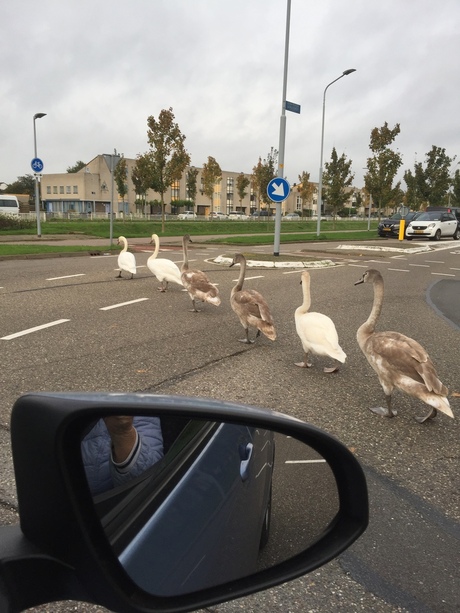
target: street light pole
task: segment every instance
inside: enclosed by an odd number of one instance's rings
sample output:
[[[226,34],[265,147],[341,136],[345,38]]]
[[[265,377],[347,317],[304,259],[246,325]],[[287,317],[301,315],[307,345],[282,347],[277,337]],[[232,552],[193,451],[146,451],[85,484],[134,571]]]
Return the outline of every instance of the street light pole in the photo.
[[[285,149],[286,127],[286,122],[285,105],[287,89],[288,64],[289,46],[290,22],[291,4],[291,0],[287,0],[286,30],[285,35],[285,46],[284,65],[283,80],[282,103],[280,122],[279,147],[278,154],[278,169],[277,176],[284,179],[284,163]],[[274,244],[274,256],[279,256],[280,252],[281,218],[281,203],[277,202],[275,206],[275,221]]]
[[[41,235],[40,210],[39,185],[38,173],[35,173],[35,207],[37,222],[37,235],[40,239]],[[36,120],[46,116],[46,113],[36,113],[33,117],[34,141],[34,158],[37,158],[37,150],[36,127]]]
[[[356,69],[346,69],[339,77],[335,79],[327,85],[325,89],[323,94],[322,117],[321,145],[320,161],[319,176],[318,195],[317,208],[317,236],[321,235],[320,234],[321,214],[322,202],[322,186],[323,164],[323,156],[324,134],[325,112],[325,107],[326,93],[328,88],[334,83],[340,79],[356,71]]]

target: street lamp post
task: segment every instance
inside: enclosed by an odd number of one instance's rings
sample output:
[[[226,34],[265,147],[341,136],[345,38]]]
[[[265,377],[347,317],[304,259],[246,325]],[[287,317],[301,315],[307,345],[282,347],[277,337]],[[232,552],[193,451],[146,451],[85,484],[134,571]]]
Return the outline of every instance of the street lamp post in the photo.
[[[40,210],[39,185],[38,173],[35,173],[35,207],[37,222],[37,235],[40,239],[41,235]],[[37,158],[37,150],[36,127],[36,120],[46,116],[46,113],[36,113],[33,117],[34,141],[34,158]]]
[[[323,164],[323,156],[324,134],[325,112],[325,102],[327,89],[334,83],[340,79],[356,71],[356,69],[346,69],[339,77],[335,79],[327,85],[324,91],[323,95],[322,118],[321,145],[320,161],[319,176],[318,195],[317,210],[317,236],[321,235],[320,234],[321,215],[322,201],[322,186]]]

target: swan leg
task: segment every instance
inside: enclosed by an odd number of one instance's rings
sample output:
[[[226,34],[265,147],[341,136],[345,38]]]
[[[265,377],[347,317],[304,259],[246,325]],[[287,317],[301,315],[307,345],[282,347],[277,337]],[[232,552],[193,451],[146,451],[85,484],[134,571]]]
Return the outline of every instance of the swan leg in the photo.
[[[122,272],[120,268],[119,274],[115,277],[118,278],[122,278],[122,274],[121,274]]]
[[[308,354],[309,353],[305,352],[305,358],[303,362],[301,362],[295,363],[296,366],[306,368],[310,368],[312,365],[312,363],[308,361]]]
[[[195,313],[201,312],[196,308],[195,301],[192,297],[192,299],[193,309],[190,309],[191,312],[197,312]]]
[[[437,414],[437,413],[436,409],[432,408],[428,414],[426,416],[422,417],[415,417],[415,420],[419,423],[424,423],[426,420],[435,418]]]
[[[386,417],[391,418],[397,415],[396,411],[392,410],[391,406],[391,402],[392,400],[391,395],[386,395],[386,399],[387,407],[378,407],[370,408],[371,411],[376,414],[382,416]]]
[[[134,277],[134,273],[131,273],[131,279],[135,278]]]
[[[162,292],[166,292],[168,284],[168,282],[162,281],[162,283],[160,287],[158,287],[159,291]]]
[[[245,328],[246,338],[244,339],[238,339],[240,343],[241,342],[242,342],[246,344],[251,344],[255,342],[249,339],[249,329],[247,328]]]

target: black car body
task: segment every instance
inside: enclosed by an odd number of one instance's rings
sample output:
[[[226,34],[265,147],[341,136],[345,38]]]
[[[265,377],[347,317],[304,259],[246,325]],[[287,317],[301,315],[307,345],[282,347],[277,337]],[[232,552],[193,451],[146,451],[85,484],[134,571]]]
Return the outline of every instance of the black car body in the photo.
[[[405,221],[405,228],[412,221],[417,218],[420,212],[409,212],[407,215],[403,216],[401,214],[397,213],[393,215],[389,218],[381,220],[378,226],[378,232],[379,236],[384,237],[399,237],[400,222],[403,218]]]

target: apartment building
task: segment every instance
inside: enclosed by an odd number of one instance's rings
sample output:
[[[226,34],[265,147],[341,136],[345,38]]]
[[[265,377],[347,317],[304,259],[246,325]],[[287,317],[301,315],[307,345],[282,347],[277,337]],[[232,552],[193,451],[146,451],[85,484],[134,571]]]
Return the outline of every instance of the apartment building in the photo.
[[[131,176],[136,160],[125,157],[127,165],[127,194],[122,198],[118,193],[116,183],[113,178],[112,166],[117,163],[114,155],[98,155],[76,173],[43,174],[41,178],[41,200],[42,208],[46,213],[58,215],[83,214],[100,216],[108,215],[112,205],[115,216],[126,215],[143,216],[161,213],[160,195],[152,190],[147,193],[145,201],[136,192]],[[260,208],[268,208],[260,200],[259,195],[253,191],[250,183],[241,202],[237,190],[237,178],[240,172],[222,171],[222,180],[214,185],[213,209],[227,214],[231,211],[238,211],[248,215]],[[298,186],[294,183],[291,187],[291,193],[282,204],[282,214],[294,212],[317,216],[317,183],[309,202],[303,202],[298,190]],[[166,214],[176,214],[182,209],[174,205],[175,201],[189,199],[186,184],[187,168],[181,179],[171,186],[164,196]],[[194,211],[199,215],[208,216],[211,209],[211,203],[203,191],[201,168],[197,168],[197,191]],[[354,206],[353,201],[354,193],[361,190],[350,188],[350,207]],[[275,204],[268,207],[275,213]],[[250,180],[251,174],[244,174]]]

